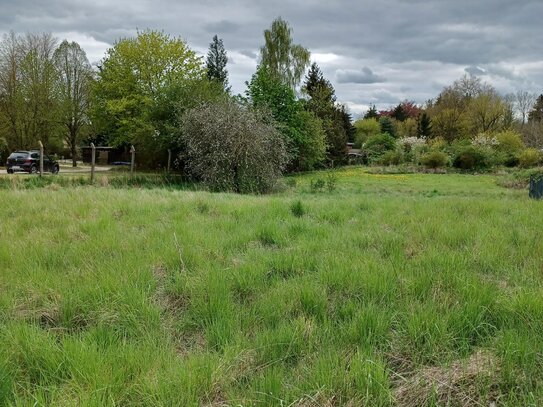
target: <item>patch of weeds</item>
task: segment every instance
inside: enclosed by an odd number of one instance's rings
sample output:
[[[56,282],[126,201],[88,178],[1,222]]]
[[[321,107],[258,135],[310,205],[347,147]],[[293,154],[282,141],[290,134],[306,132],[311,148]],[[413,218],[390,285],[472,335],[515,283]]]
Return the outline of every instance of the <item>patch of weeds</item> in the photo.
[[[334,173],[329,173],[326,178],[326,181],[325,181],[328,192],[333,192],[337,187],[338,178],[336,174]]]
[[[208,214],[210,210],[209,204],[206,202],[201,200],[196,203],[196,207],[197,211],[201,214]]]
[[[299,218],[304,216],[304,215],[306,212],[304,207],[301,201],[299,200],[291,204],[291,211],[294,216]]]
[[[273,248],[279,246],[279,241],[275,234],[272,230],[266,229],[262,229],[258,234],[258,240],[262,246],[269,247]]]
[[[328,173],[324,179],[320,178],[312,179],[310,184],[311,192],[315,193],[320,192],[324,192],[322,191],[326,190],[331,193],[337,189],[338,176],[334,173]]]
[[[294,178],[286,178],[285,182],[288,187],[291,188],[296,188],[297,186],[297,180]]]
[[[326,185],[326,181],[324,179],[318,178],[316,179],[312,179],[310,185],[312,193],[313,192],[319,192],[323,191]]]

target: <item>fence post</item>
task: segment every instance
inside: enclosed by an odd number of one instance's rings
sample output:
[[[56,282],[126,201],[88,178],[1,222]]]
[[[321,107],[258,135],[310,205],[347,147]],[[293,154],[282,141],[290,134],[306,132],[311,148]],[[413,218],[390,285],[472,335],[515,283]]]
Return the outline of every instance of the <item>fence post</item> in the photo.
[[[130,151],[131,155],[131,162],[130,173],[132,177],[134,174],[135,156],[135,148],[132,144]]]
[[[40,176],[41,178],[43,175],[44,166],[43,164],[44,148],[43,144],[40,139],[40,141],[38,141],[40,148],[40,162],[39,166]]]
[[[91,143],[91,183],[94,183],[95,173],[95,166],[96,152],[96,148],[94,144],[95,143]]]
[[[167,168],[167,172],[170,173],[171,159],[171,149],[168,149],[168,157]]]

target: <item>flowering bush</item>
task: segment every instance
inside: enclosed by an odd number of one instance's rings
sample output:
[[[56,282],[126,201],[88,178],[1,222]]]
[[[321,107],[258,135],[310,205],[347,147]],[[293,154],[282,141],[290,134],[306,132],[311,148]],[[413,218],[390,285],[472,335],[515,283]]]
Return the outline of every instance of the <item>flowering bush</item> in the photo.
[[[186,148],[185,157],[187,170],[189,174],[208,185],[212,190],[245,193],[264,193],[270,191],[276,184],[286,164],[287,156],[285,144],[281,135],[277,130],[273,119],[261,112],[250,110],[230,100],[226,100],[202,106],[188,111],[182,118],[182,141]]]
[[[494,147],[500,144],[496,137],[487,135],[487,134],[482,133],[478,135],[471,141],[472,146],[483,147]]]

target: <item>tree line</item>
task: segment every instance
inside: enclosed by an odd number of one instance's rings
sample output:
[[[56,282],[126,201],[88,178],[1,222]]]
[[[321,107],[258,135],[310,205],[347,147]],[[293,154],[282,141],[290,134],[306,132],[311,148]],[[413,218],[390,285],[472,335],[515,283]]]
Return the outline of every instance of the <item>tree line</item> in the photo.
[[[245,94],[233,95],[228,80],[228,57],[222,40],[214,35],[205,58],[198,56],[185,41],[159,31],[145,30],[133,37],[120,39],[107,51],[105,57],[93,69],[81,47],[75,42],[63,41],[59,44],[50,34],[6,34],[0,42],[0,156],[10,150],[36,147],[38,139],[43,141],[49,151],[72,157],[75,166],[78,147],[91,141],[98,145],[137,146],[139,164],[151,167],[163,165],[168,149],[175,153],[177,167],[186,174],[211,183],[222,174],[231,177],[214,185],[217,189],[258,190],[260,183],[268,188],[273,182],[265,179],[263,170],[249,182],[248,173],[261,162],[265,169],[263,145],[274,146],[273,172],[302,171],[343,164],[347,161],[348,141],[363,150],[367,162],[383,163],[410,160],[418,162],[436,146],[473,145],[474,140],[492,145],[494,139],[515,138],[524,146],[541,148],[542,144],[543,95],[537,98],[526,92],[502,96],[491,86],[474,77],[466,76],[445,87],[437,97],[420,106],[407,100],[387,110],[378,111],[373,105],[363,118],[354,122],[346,106],[338,103],[333,86],[325,77],[307,49],[293,40],[292,29],[286,21],[278,17],[265,32],[257,70],[248,81]],[[202,173],[201,163],[204,157],[215,157],[208,164],[214,177]],[[425,145],[414,159],[412,145]]]

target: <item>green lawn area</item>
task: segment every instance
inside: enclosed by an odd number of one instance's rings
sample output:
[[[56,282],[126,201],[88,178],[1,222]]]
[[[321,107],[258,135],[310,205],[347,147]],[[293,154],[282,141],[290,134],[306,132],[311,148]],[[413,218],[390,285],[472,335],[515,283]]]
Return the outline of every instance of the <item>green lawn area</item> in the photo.
[[[127,186],[49,186],[31,189],[7,188],[1,189],[0,221],[0,405],[103,406],[434,406],[543,405],[543,203],[529,199],[527,191],[501,188],[493,175],[428,174],[380,175],[354,167],[334,172],[336,190],[311,191],[310,182],[331,177],[325,172],[287,178],[287,190],[270,196],[245,196],[163,188],[135,188]]]

